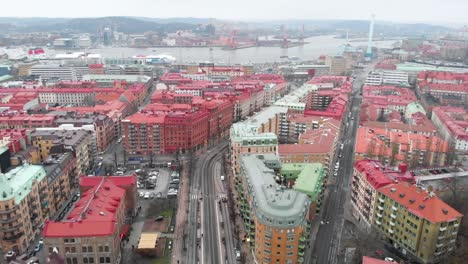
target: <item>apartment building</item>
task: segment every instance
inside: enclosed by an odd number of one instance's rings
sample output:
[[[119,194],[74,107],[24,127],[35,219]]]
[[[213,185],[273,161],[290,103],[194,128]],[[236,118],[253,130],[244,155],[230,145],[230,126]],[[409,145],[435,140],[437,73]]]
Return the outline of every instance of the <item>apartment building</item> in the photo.
[[[447,162],[447,154],[449,151],[449,143],[438,136],[433,136],[417,134],[410,132],[391,131],[377,128],[371,129],[364,127],[359,127],[357,131],[357,139],[355,149],[355,160],[366,159],[379,159],[383,164],[392,166],[397,164],[404,163],[408,164],[410,168],[418,167],[437,166],[444,166]]]
[[[327,171],[326,167],[319,163],[290,163],[286,164],[282,164],[280,174],[286,182],[288,186],[307,195],[311,202],[310,218],[313,219],[320,211],[325,188],[324,182],[325,183],[327,176]]]
[[[29,75],[34,75],[39,76],[43,80],[55,79],[64,80],[71,80],[75,81],[78,80],[77,73],[75,68],[71,66],[64,66],[57,64],[37,64],[30,67]]]
[[[346,74],[347,70],[348,63],[346,58],[342,56],[326,56],[325,61],[325,65],[327,65],[328,66],[330,70],[330,74],[335,75],[342,75]]]
[[[69,105],[78,106],[82,106],[91,105],[95,102],[96,94],[93,88],[46,88],[38,90],[40,103],[49,104]]]
[[[46,159],[43,163],[43,166],[46,172],[48,188],[48,192],[47,195],[39,196],[46,207],[42,218],[47,219],[49,215],[51,218],[57,214],[63,207],[76,190],[75,179],[77,179],[77,172],[76,161],[72,153],[62,153],[58,154],[53,154]]]
[[[230,131],[230,137],[231,165],[234,169],[236,173],[239,173],[240,167],[239,159],[242,154],[255,153],[277,153],[278,147],[278,139],[277,135],[279,130],[279,125],[281,120],[285,120],[288,108],[284,107],[272,106],[263,110],[244,122],[233,124]]]
[[[10,151],[11,155],[25,149],[28,143],[27,139],[26,130],[27,129],[6,129],[4,130],[0,130],[0,148],[3,147],[7,147]]]
[[[98,152],[105,152],[108,148],[116,139],[116,128],[113,119],[106,115],[94,113],[79,114],[75,114],[67,111],[67,112],[56,111],[49,114],[57,116],[53,123],[57,126],[72,125],[75,127],[81,127],[85,126],[90,125],[94,127],[93,133],[96,138],[96,146]]]
[[[388,185],[379,189],[376,196],[376,201],[374,207],[374,217],[373,224],[380,233],[386,237],[390,243],[404,254],[416,259],[420,262],[425,263],[444,263],[444,260],[453,252],[461,221],[462,215],[441,200],[432,193],[407,182],[405,183],[397,183]]]
[[[126,214],[129,217],[134,216],[137,211],[139,205],[138,202],[138,194],[136,178],[135,176],[113,176],[109,177],[103,176],[80,176],[79,182],[80,192],[83,193],[87,192],[89,189],[93,189],[94,187],[99,185],[103,179],[110,182],[116,186],[125,190],[125,207],[127,211]]]
[[[83,130],[63,130],[59,131],[51,130],[36,130],[30,132],[28,137],[32,145],[37,148],[39,152],[40,162],[44,162],[52,154],[56,154],[68,152],[72,153],[76,161],[76,176],[83,175],[87,175],[90,168],[92,168],[95,154],[92,152],[93,140],[91,131]],[[76,187],[78,182],[78,178],[71,179],[72,187]]]
[[[208,138],[208,125],[209,113],[205,111],[196,111],[192,112],[172,111],[168,113],[137,113],[128,117],[122,121],[122,131],[125,136],[123,141],[124,147],[127,151],[147,155],[151,153],[161,154],[178,152],[182,153],[203,148],[207,142]]]
[[[237,193],[237,203],[243,219],[255,257],[259,263],[265,264],[270,263],[304,263],[304,254],[308,244],[310,232],[310,200],[307,195],[296,190],[280,186],[275,180],[277,173],[281,168],[281,164],[274,154],[242,155],[240,162],[240,174],[236,178],[235,186]]]
[[[434,124],[443,138],[452,144],[455,150],[463,152],[468,151],[468,111],[462,108],[452,107],[434,107],[432,113],[431,119]]]
[[[0,227],[0,242],[1,248],[5,251],[12,250],[20,254],[25,252],[32,244],[36,236],[40,234],[40,226],[48,216],[47,201],[43,199],[48,196],[48,183],[45,169],[41,166],[27,164],[16,168],[4,174],[0,174]]]
[[[417,77],[417,87],[422,94],[429,94],[437,100],[443,105],[464,107],[468,102],[468,73],[447,72],[437,71],[421,71]]]
[[[55,118],[54,116],[39,114],[31,114],[7,112],[0,114],[0,129],[33,129],[48,126],[53,126],[53,121],[54,123]]]
[[[279,138],[282,143],[298,143],[301,136],[305,142],[305,137],[304,133],[309,130],[308,135],[312,136],[313,132],[310,132],[317,129],[328,131],[333,134],[338,133],[340,128],[340,123],[338,120],[331,118],[325,118],[321,116],[317,116],[313,115],[308,116],[295,114],[288,114],[286,117],[286,122],[281,122],[280,127]]]
[[[392,85],[404,87],[409,87],[409,78],[408,73],[401,71],[371,71],[366,78],[365,85],[376,86],[388,85]]]
[[[50,254],[56,247],[59,255],[63,256],[67,263],[83,264],[96,263],[120,263],[121,255],[120,248],[124,230],[126,214],[126,191],[105,178],[101,178],[97,185],[82,193],[79,201],[77,201],[74,208],[64,221],[58,222],[47,221],[44,226],[43,234],[44,240],[44,250]]]

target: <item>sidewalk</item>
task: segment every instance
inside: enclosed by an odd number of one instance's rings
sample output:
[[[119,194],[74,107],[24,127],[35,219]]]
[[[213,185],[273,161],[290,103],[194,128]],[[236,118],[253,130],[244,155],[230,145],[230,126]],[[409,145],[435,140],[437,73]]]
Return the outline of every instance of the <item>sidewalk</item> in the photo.
[[[189,188],[189,175],[188,175],[190,163],[189,161],[183,161],[182,165],[181,177],[180,190],[178,200],[178,207],[175,220],[175,228],[173,236],[174,238],[173,242],[172,259],[171,264],[179,264],[183,263],[184,255],[185,257],[184,248],[184,232],[186,224],[189,198],[188,196]]]

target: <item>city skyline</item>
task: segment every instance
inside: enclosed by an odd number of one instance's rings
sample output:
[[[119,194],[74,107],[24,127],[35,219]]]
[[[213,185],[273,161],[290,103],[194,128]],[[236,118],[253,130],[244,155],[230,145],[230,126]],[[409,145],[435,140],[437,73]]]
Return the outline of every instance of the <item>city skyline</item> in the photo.
[[[283,0],[279,1],[276,5],[272,5],[263,0],[254,2],[243,0],[237,1],[235,6],[230,6],[223,2],[211,0],[206,0],[194,2],[181,0],[173,1],[163,1],[163,5],[146,0],[134,0],[132,5],[125,4],[121,1],[111,1],[107,0],[97,1],[84,0],[72,8],[62,1],[52,0],[44,0],[40,6],[29,0],[9,2],[6,7],[0,11],[0,17],[47,17],[66,18],[89,17],[118,16],[131,16],[155,18],[166,18],[183,17],[206,18],[252,21],[309,19],[320,19],[367,20],[373,12],[379,21],[385,21],[415,23],[423,22],[451,26],[460,26],[468,24],[468,20],[463,11],[468,9],[468,2],[459,0],[448,0],[443,2],[439,0],[413,1],[394,0],[391,5],[376,5],[375,1],[365,0],[359,0],[351,2],[346,2],[338,0],[332,0],[317,4],[308,2],[304,0],[297,0],[291,5]],[[23,8],[35,4],[34,8]],[[425,12],[416,12],[422,8]],[[450,14],[449,19],[445,14]],[[259,13],[258,10],[265,10]]]

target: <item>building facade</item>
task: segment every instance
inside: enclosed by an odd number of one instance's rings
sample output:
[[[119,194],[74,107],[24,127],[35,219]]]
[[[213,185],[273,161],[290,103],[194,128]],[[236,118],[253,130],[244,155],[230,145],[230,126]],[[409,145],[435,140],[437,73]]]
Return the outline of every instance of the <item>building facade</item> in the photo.
[[[409,183],[397,183],[388,185],[379,189],[376,198],[376,202],[374,206],[374,218],[373,223],[378,231],[388,239],[390,243],[404,254],[416,259],[423,263],[444,263],[445,258],[456,248],[455,243],[461,222],[462,215],[430,192]]]
[[[56,222],[47,221],[44,226],[43,237],[44,235],[44,248],[50,255],[56,247],[58,254],[64,257],[67,263],[87,264],[90,263],[120,263],[121,255],[121,241],[125,224],[126,214],[126,191],[102,177],[97,185],[81,194],[79,202],[77,201],[74,208],[68,216],[66,221]]]
[[[468,111],[462,108],[450,107],[434,107],[432,113],[431,119],[434,124],[437,128],[442,137],[449,142],[453,146],[455,150],[464,152],[468,151]]]
[[[276,170],[282,168],[276,155],[266,154],[264,155],[242,155],[241,160],[241,169],[236,181],[237,198],[238,206],[245,224],[254,255],[258,263],[304,263],[305,249],[308,245],[310,229],[310,201],[307,195],[292,189],[283,188],[275,182]]]
[[[48,217],[48,210],[46,197],[48,196],[48,183],[45,169],[41,166],[28,164],[16,168],[5,174],[0,174],[0,220],[1,225],[0,232],[0,245],[5,251],[12,250],[20,254],[25,252],[32,244],[36,236],[40,234],[40,226]]]

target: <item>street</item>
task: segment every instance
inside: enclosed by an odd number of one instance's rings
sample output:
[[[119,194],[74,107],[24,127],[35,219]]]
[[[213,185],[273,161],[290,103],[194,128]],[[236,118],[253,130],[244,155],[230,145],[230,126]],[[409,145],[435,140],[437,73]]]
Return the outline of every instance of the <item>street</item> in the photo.
[[[339,160],[340,164],[337,177],[329,177],[329,183],[328,194],[325,199],[325,202],[322,209],[322,220],[324,224],[321,225],[315,238],[314,248],[312,252],[313,258],[318,264],[341,263],[344,258],[343,253],[340,248],[344,224],[344,215],[346,199],[348,199],[348,195],[350,178],[353,172],[354,160],[354,145],[356,138],[357,128],[359,125],[359,116],[361,99],[359,95],[359,90],[364,82],[366,75],[366,68],[357,78],[353,84],[353,90],[350,96],[350,110],[351,116],[345,116],[343,123],[344,128],[341,135],[341,139],[337,144],[343,144],[342,157],[334,159],[334,164]]]
[[[223,158],[223,149],[227,147],[227,141],[212,148],[206,153],[202,155],[195,161],[193,173],[190,181],[189,206],[189,212],[187,230],[187,241],[185,241],[187,249],[186,259],[185,263],[198,263],[214,264],[221,263],[222,249],[219,222],[220,217],[217,204],[218,200],[214,177],[220,177],[220,171],[215,171],[220,168],[214,165]]]

